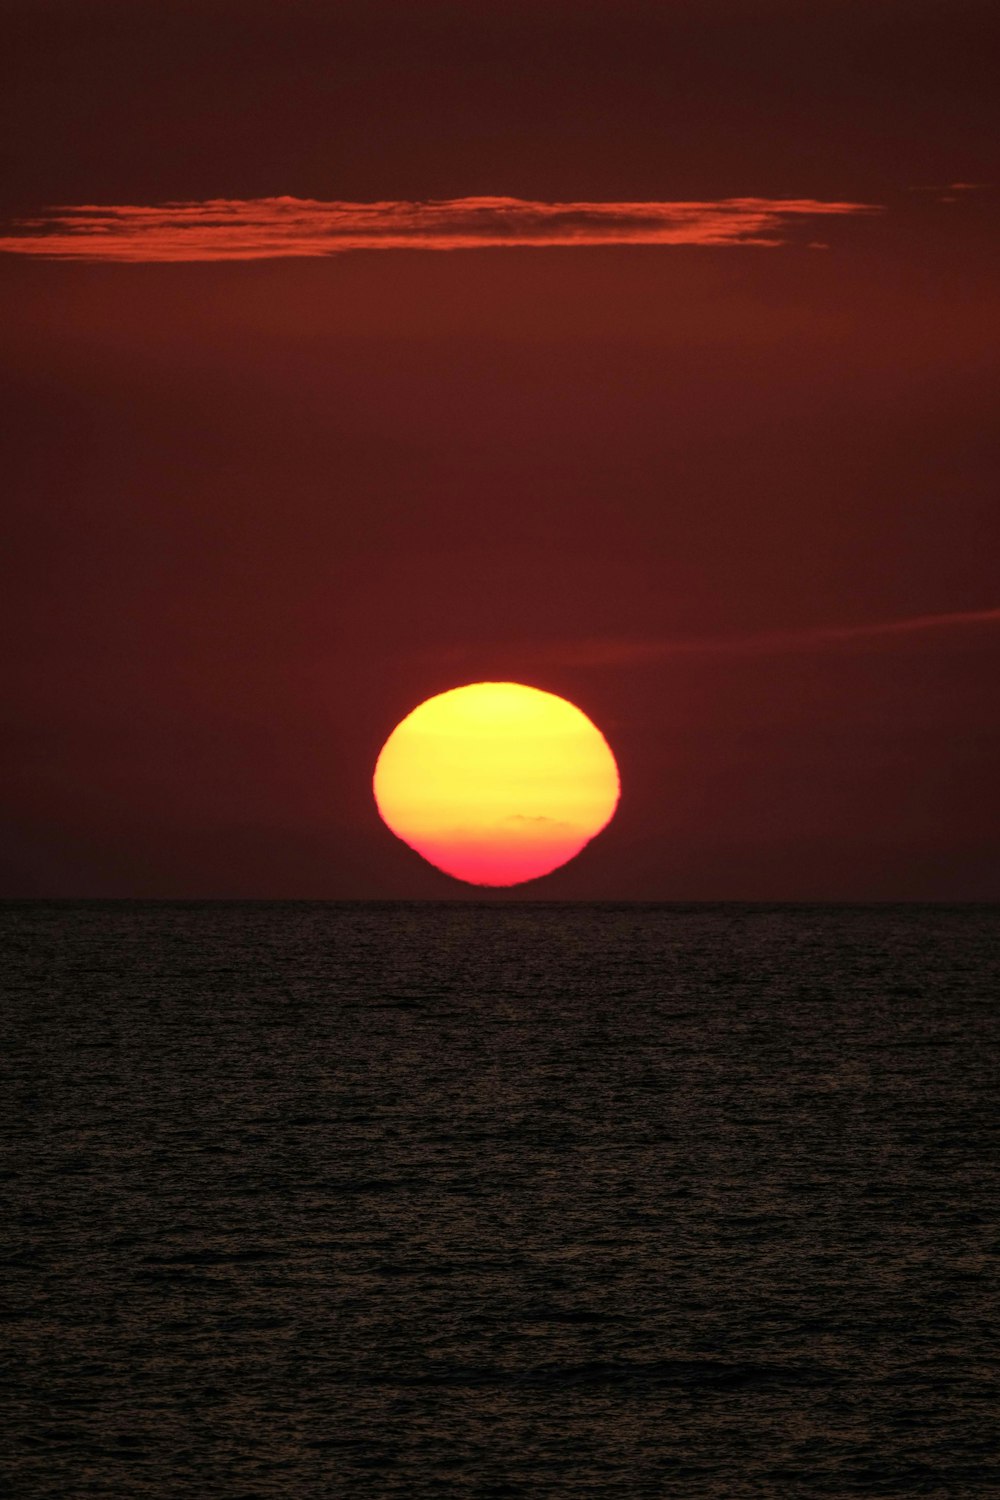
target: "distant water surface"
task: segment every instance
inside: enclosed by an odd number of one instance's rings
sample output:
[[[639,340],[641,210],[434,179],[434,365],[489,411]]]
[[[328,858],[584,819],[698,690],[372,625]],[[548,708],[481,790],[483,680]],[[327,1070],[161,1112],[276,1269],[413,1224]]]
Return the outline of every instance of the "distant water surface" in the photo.
[[[996,1459],[1000,920],[998,908],[576,905],[13,903],[3,908],[3,1440],[9,1494],[28,1497],[260,1497],[594,1497],[981,1496],[1000,1492]]]

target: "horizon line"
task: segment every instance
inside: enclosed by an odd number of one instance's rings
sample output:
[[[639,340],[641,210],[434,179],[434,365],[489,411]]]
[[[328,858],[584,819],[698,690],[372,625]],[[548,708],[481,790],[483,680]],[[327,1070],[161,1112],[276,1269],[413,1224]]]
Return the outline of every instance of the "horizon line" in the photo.
[[[786,906],[804,907],[935,906],[1000,906],[1000,898],[992,897],[656,897],[628,896],[570,897],[555,895],[505,897],[501,892],[517,890],[518,886],[502,887],[472,887],[476,894],[468,895],[461,891],[433,896],[154,896],[119,895],[81,896],[0,895],[0,906],[17,903],[34,904],[106,904],[112,903],[194,905],[225,904],[267,905],[282,904],[351,905],[445,905],[454,901],[469,905],[549,904],[562,906],[631,905],[666,907],[725,906],[765,907]],[[487,890],[495,891],[493,897],[477,894]]]

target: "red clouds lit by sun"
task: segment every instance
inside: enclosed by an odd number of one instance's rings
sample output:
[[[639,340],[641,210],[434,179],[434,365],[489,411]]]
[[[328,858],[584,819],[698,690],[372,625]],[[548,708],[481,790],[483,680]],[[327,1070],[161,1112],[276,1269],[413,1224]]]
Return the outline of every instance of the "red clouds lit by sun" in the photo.
[[[616,761],[603,735],[582,711],[558,696],[516,683],[485,682],[467,685],[428,699],[401,721],[384,745],[375,768],[374,792],[380,814],[390,830],[437,868],[460,880],[483,886],[510,886],[545,875],[573,858],[612,819],[620,795]]]
[[[619,245],[763,246],[783,243],[815,219],[878,213],[878,206],[851,202],[745,197],[703,201],[546,202],[494,196],[420,202],[398,201],[355,202],[325,201],[284,196],[252,199],[222,199],[142,205],[137,204],[57,206],[0,227],[0,252],[46,258],[129,262],[243,260],[326,256],[358,249],[446,250],[524,246],[575,247]]]

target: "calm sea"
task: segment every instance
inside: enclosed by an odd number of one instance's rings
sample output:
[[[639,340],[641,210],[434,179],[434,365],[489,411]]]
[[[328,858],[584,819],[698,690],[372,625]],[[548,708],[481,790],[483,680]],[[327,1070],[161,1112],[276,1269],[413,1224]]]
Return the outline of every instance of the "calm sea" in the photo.
[[[997,1464],[999,908],[461,904],[17,904],[3,907],[3,1464],[11,1496],[73,1497],[588,1497],[983,1496],[1000,1492]]]

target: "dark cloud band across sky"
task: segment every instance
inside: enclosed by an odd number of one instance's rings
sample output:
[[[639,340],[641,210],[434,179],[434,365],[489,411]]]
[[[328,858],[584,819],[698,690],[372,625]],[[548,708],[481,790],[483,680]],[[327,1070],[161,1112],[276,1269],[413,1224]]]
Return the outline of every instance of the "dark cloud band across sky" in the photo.
[[[644,245],[771,246],[787,242],[795,225],[808,225],[812,219],[879,213],[877,205],[809,199],[728,198],[716,201],[640,202],[539,202],[506,197],[479,197],[427,202],[388,201],[361,203],[310,200],[285,196],[244,200],[224,199],[156,205],[83,205],[54,207],[38,217],[15,220],[0,237],[0,251],[39,258],[128,262],[219,261],[322,257],[355,249],[461,249],[482,247]]]

